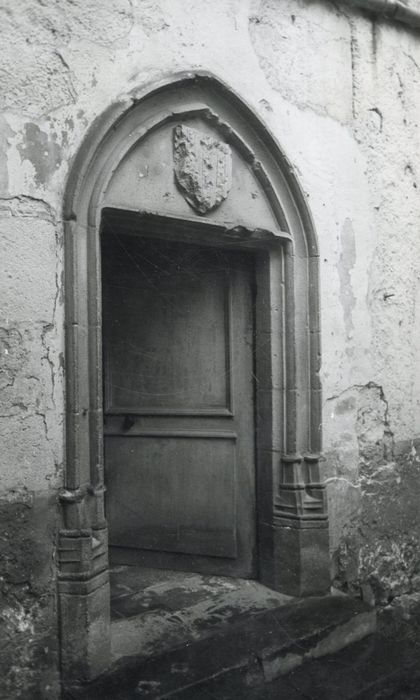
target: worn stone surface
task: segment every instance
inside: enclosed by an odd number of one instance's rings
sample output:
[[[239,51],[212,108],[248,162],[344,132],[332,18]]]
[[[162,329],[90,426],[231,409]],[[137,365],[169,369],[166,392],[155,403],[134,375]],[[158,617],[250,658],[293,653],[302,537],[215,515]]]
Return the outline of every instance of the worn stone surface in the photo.
[[[167,650],[181,647],[221,631],[230,629],[233,625],[262,611],[276,608],[294,601],[292,597],[270,590],[256,581],[161,570],[124,566],[111,569],[111,613],[113,621],[111,627],[112,653],[114,659],[134,655],[145,659]]]
[[[55,574],[52,553],[54,545],[56,524],[55,496],[35,496],[29,491],[11,491],[0,499],[0,559],[1,563],[0,584],[0,635],[2,642],[0,653],[0,663],[2,670],[0,681],[0,698],[43,698],[54,700],[59,697],[57,624],[54,589]]]
[[[319,239],[321,293],[323,418],[325,465],[329,493],[332,572],[337,584],[358,594],[368,586],[377,603],[420,592],[419,548],[420,333],[420,229],[419,184],[420,42],[418,34],[400,24],[379,20],[342,2],[318,0],[227,0],[174,2],[170,0],[122,0],[61,3],[54,0],[5,1],[1,8],[0,74],[2,113],[0,121],[0,255],[2,260],[0,326],[1,366],[0,433],[1,437],[0,492],[8,523],[12,523],[17,554],[37,529],[38,513],[55,514],[54,494],[61,483],[64,445],[62,200],[70,164],[94,120],[111,104],[180,70],[212,72],[246,100],[279,141],[298,176],[309,205]],[[37,588],[24,589],[22,604],[31,628],[9,623],[6,652],[23,644],[14,686],[7,670],[7,697],[35,697],[48,667],[55,678],[56,656],[47,653],[44,668],[28,648],[40,649],[46,633],[56,635],[49,601],[52,589],[46,578],[42,594]],[[11,578],[6,598],[14,611],[23,586]],[[55,557],[52,538],[45,536],[43,555],[47,570]],[[18,513],[25,513],[25,528],[14,528]]]
[[[420,673],[418,664],[419,630],[407,625],[399,625],[398,632],[387,622],[381,621],[376,633],[335,654],[308,660],[282,676],[268,683],[264,682],[260,665],[256,663],[250,666],[247,673],[241,668],[221,673],[190,688],[180,690],[170,696],[179,700],[208,700],[212,698],[255,700],[278,700],[283,697],[289,700],[338,700],[383,700],[391,698],[395,700],[418,700],[420,684]],[[158,685],[145,682],[139,687],[146,693],[153,696],[153,690],[158,691]],[[126,700],[130,696],[124,688],[120,696]],[[118,697],[118,689],[114,694],[113,700]],[[182,669],[178,667],[174,670],[179,673]]]
[[[376,627],[376,613],[360,602],[343,595],[307,598],[301,601],[273,592],[256,582],[176,572],[120,567],[112,571],[113,642],[115,663],[103,677],[88,685],[67,687],[65,698],[108,698],[114,700],[134,698],[138,695],[158,699],[188,688],[193,697],[200,697],[201,686],[220,676],[234,686],[237,680],[264,693],[264,686],[310,659],[321,657],[372,634]],[[144,573],[143,584],[138,583]]]

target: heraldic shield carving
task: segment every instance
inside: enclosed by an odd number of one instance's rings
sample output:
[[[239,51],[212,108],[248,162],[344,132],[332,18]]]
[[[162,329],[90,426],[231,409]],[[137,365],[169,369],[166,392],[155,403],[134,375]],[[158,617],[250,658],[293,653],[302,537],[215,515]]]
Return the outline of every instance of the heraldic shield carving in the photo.
[[[183,125],[179,125],[174,128],[174,167],[176,183],[182,194],[191,207],[200,214],[205,214],[219,206],[229,193],[232,183],[232,162],[231,149],[227,144],[197,130]]]

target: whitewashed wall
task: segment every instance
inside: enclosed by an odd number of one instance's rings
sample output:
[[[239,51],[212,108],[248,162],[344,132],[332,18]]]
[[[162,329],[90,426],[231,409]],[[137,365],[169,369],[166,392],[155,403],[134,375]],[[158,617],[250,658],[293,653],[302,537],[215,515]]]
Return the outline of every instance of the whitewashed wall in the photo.
[[[324,454],[330,506],[332,571],[336,584],[357,592],[361,584],[370,583],[379,602],[420,589],[419,514],[420,478],[420,275],[420,35],[402,25],[372,19],[357,10],[325,0],[113,0],[75,0],[71,3],[4,0],[1,10],[0,74],[2,110],[0,121],[0,243],[2,269],[0,286],[1,408],[0,493],[8,537],[2,582],[6,587],[6,628],[15,640],[6,653],[22,648],[20,681],[23,690],[36,682],[33,635],[49,648],[44,658],[43,697],[54,697],[56,652],[52,580],[56,489],[61,485],[64,448],[63,274],[61,205],[70,163],[93,121],[113,102],[176,71],[207,70],[232,87],[266,123],[293,164],[311,209],[320,245]],[[9,592],[22,588],[22,608]],[[36,583],[28,570],[35,568]]]

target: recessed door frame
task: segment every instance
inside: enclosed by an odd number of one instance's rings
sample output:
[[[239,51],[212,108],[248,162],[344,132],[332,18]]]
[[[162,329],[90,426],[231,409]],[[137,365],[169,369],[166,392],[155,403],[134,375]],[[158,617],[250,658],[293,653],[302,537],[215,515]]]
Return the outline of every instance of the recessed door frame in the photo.
[[[260,581],[295,596],[327,592],[329,585],[328,525],[324,482],[320,473],[321,425],[319,370],[320,359],[318,285],[318,255],[315,233],[303,193],[280,147],[248,106],[221,82],[206,74],[185,74],[172,77],[152,90],[146,88],[112,107],[92,128],[72,166],[67,187],[64,210],[65,238],[66,349],[66,454],[65,485],[59,495],[63,521],[59,534],[59,582],[58,586],[62,668],[65,681],[93,679],[105,669],[110,661],[109,644],[110,638],[107,533],[104,508],[101,317],[100,226],[104,212],[129,228],[146,219],[151,228],[162,225],[162,214],[147,212],[147,202],[141,202],[137,211],[106,209],[105,190],[119,163],[136,144],[163,123],[192,114],[202,114],[246,160],[256,180],[263,187],[278,224],[272,231],[206,222],[200,226],[198,216],[189,220],[172,218],[169,227],[174,236],[197,241],[197,229],[201,243],[253,249],[256,255],[257,299],[256,325],[257,349],[257,509]]]
[[[220,226],[193,220],[180,220],[166,216],[107,208],[103,210],[104,225],[120,233],[136,236],[185,243],[224,250],[245,251],[253,253],[255,270],[254,345],[255,360],[254,364],[255,440],[255,482],[257,547],[256,556],[257,578],[272,587],[276,587],[271,529],[266,527],[271,518],[273,491],[273,455],[277,455],[284,442],[284,394],[281,388],[285,384],[283,375],[284,369],[282,359],[285,354],[283,345],[286,334],[284,326],[283,297],[285,261],[291,240],[286,233],[279,235],[277,240],[268,240],[265,235],[256,235],[254,240],[233,240],[227,231]],[[136,556],[132,555],[132,562],[136,562]]]

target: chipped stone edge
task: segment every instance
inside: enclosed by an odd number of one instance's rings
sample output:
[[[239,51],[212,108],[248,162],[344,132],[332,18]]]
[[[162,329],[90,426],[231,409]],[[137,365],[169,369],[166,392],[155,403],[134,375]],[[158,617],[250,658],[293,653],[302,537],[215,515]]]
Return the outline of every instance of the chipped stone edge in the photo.
[[[312,647],[308,650],[301,653],[290,652],[285,655],[274,655],[270,658],[260,658],[263,670],[265,681],[270,682],[290,672],[305,662],[303,661],[314,659],[333,654],[365,638],[365,637],[375,633],[376,629],[376,611],[372,610],[356,614],[352,619],[341,624],[336,628],[329,632],[326,637],[322,638]]]

